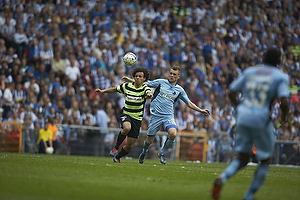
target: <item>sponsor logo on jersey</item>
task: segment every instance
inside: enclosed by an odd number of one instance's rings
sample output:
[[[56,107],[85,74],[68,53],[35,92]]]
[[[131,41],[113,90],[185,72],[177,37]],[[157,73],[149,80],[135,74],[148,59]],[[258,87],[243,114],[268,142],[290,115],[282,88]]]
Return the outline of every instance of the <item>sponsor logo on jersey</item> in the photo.
[[[143,97],[136,97],[127,95],[127,97],[126,95],[127,100],[134,101],[141,101]]]
[[[160,91],[161,96],[162,96],[169,99],[174,100],[175,100],[176,97],[172,97],[171,95],[161,92]]]

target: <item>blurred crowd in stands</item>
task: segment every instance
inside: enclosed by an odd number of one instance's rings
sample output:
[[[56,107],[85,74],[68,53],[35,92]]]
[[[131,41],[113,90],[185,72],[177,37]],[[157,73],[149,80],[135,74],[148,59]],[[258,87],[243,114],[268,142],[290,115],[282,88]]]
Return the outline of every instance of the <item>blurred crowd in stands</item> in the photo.
[[[108,127],[102,121],[103,112],[107,114],[110,127],[119,127],[118,115],[124,104],[124,96],[117,94],[94,95],[94,88],[104,89],[121,84],[121,76],[129,76],[134,66],[147,67],[151,72],[151,79],[166,78],[170,66],[179,64],[182,70],[179,83],[187,92],[191,100],[199,106],[211,110],[211,116],[201,116],[196,114],[182,103],[177,102],[175,112],[179,131],[189,131],[208,132],[210,149],[209,161],[215,161],[216,148],[219,148],[221,161],[228,161],[227,153],[233,151],[234,126],[235,122],[234,111],[227,96],[227,85],[248,67],[260,64],[265,50],[270,47],[277,47],[283,52],[281,69],[290,75],[291,104],[288,122],[279,125],[278,104],[275,104],[272,116],[276,128],[274,137],[280,140],[299,141],[300,103],[300,1],[294,0],[144,0],[1,0],[0,25],[0,79],[1,113],[2,121],[19,121],[31,128],[43,128],[45,118],[52,118],[55,124],[66,124]],[[282,144],[280,148],[282,163],[286,161],[300,163],[299,148],[296,144]],[[57,138],[84,143],[85,139],[80,133],[69,131],[58,131]],[[139,61],[132,67],[126,67],[122,61],[123,54],[129,51],[136,53]],[[113,144],[115,138],[111,135],[104,138],[107,144]],[[148,112],[146,112],[142,127],[147,128]],[[290,155],[295,155],[293,159],[289,159]]]

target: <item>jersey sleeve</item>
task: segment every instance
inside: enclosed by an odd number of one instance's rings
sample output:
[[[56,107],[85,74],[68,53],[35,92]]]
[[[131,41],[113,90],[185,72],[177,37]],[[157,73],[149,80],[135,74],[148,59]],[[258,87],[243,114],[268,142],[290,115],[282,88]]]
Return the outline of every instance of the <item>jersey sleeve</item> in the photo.
[[[125,84],[129,84],[127,83],[122,83],[121,85],[117,86],[116,91],[117,89],[117,92],[124,94],[124,88]]]
[[[190,100],[185,91],[184,90],[183,88],[180,93],[179,97],[184,103],[188,104],[190,101]]]
[[[147,86],[152,88],[156,88],[162,83],[163,79],[158,79],[151,81],[147,81]]]
[[[151,88],[147,86],[144,88],[144,91],[145,95],[149,92],[151,92]]]
[[[282,80],[279,84],[277,88],[277,95],[279,98],[284,97],[289,97],[289,79],[288,75],[284,74],[284,76]]]

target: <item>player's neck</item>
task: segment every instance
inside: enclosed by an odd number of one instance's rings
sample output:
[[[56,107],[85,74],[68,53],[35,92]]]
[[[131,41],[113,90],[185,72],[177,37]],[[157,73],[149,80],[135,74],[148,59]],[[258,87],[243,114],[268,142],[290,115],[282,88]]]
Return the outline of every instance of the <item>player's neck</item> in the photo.
[[[137,84],[135,81],[134,86],[137,88],[141,87],[143,83],[141,84]]]
[[[171,82],[169,81],[170,84],[175,85],[176,85],[177,81]]]

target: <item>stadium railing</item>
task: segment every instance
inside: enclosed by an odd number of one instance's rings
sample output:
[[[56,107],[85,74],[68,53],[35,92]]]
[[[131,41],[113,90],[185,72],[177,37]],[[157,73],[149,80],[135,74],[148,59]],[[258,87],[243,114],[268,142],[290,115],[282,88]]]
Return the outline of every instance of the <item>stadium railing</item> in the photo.
[[[119,128],[103,128],[91,126],[68,125],[64,124],[57,124],[60,131],[63,131],[63,137],[59,137],[60,142],[58,154],[76,155],[109,156],[108,153],[111,147],[105,147],[104,141],[104,137],[107,132],[114,133],[116,140],[117,135],[121,129]],[[166,156],[168,159],[175,160],[197,161],[206,162],[207,160],[207,152],[209,147],[207,143],[207,133],[187,132],[179,132],[173,148],[166,152]],[[5,122],[0,124],[1,125],[0,136],[0,151],[11,152],[25,152],[24,145],[24,137],[22,133],[22,123],[13,123]],[[148,153],[147,158],[157,158],[156,155],[160,150],[166,138],[167,134],[163,131],[159,131]],[[282,163],[280,160],[280,156],[282,152],[282,145],[287,144],[295,144],[300,142],[277,140],[274,153],[274,157],[272,159],[272,164],[289,164],[290,157],[287,158],[287,163]],[[142,130],[139,138],[128,156],[129,157],[137,158],[142,149],[144,139],[146,138],[147,130]],[[14,124],[20,128],[20,138],[18,142],[6,141],[3,137],[9,133],[10,127]],[[89,144],[87,140],[82,143],[74,141],[70,132],[66,133],[71,129],[78,134],[83,133],[84,138],[88,138],[88,134],[93,136]],[[220,157],[220,151],[217,147],[217,153],[215,158],[215,162],[221,162]],[[234,156],[233,151],[228,153],[231,160]],[[93,145],[97,145],[94,149]],[[68,138],[65,137],[69,134]],[[73,145],[69,144],[73,143]]]
[[[287,145],[299,144],[300,147],[300,142],[295,141],[283,140],[276,140],[275,143],[275,147],[273,155],[271,159],[271,164],[275,164],[276,165],[280,164],[285,165],[300,165],[300,149],[296,152],[289,154],[288,152],[286,155],[286,159],[284,160],[281,159],[281,154],[282,156],[284,146]],[[215,158],[215,162],[229,162],[234,158],[236,157],[236,153],[233,151],[234,150],[224,153],[228,155],[223,155],[225,154],[220,151],[222,151],[219,145],[221,139],[218,139],[216,144],[216,150],[217,152]],[[251,161],[253,162],[257,162],[255,155],[253,155]],[[222,156],[227,158],[229,159],[222,160],[221,158]],[[295,162],[295,156],[297,156],[297,160]]]

